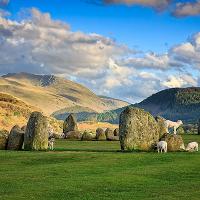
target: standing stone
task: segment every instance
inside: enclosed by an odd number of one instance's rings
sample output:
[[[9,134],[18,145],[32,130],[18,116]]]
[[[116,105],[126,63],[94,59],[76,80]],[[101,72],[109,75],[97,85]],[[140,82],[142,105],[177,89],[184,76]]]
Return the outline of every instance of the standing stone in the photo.
[[[184,149],[185,148],[183,140],[181,135],[167,134],[166,134],[159,140],[164,141],[168,142],[167,143],[167,147],[168,151],[180,151]]]
[[[106,138],[106,140],[111,141],[119,141],[119,136],[115,135],[114,134],[113,130],[112,130],[109,128],[107,128],[105,132]]]
[[[159,130],[157,122],[151,114],[139,108],[127,107],[120,115],[119,137],[120,139],[121,149],[124,150],[141,150],[148,151],[152,149],[155,144],[159,139]]]
[[[0,130],[0,150],[5,150],[7,145],[9,132],[5,130]]]
[[[119,136],[113,136],[115,135],[108,137],[107,140],[110,141],[119,141]]]
[[[180,126],[177,130],[177,134],[180,135],[181,135],[185,134],[185,130],[184,130],[183,126]]]
[[[65,138],[69,140],[81,140],[82,136],[82,134],[78,131],[70,131],[69,133],[68,131]]]
[[[26,131],[26,127],[28,126],[25,125],[21,127],[21,130],[25,132]]]
[[[66,119],[64,122],[63,127],[63,133],[66,135],[68,132],[73,131],[78,131],[78,128],[76,119],[74,115],[72,114],[70,114]]]
[[[96,139],[99,140],[106,140],[106,136],[104,130],[101,128],[97,128],[96,133]]]
[[[109,128],[108,128],[105,130],[106,140],[109,140],[107,141],[111,140],[114,136],[113,131]]]
[[[53,127],[49,124],[48,125],[48,133],[49,139],[52,138],[54,138],[54,131]]]
[[[165,119],[160,116],[159,116],[155,117],[155,118],[158,124],[159,134],[159,136],[160,138],[164,136],[167,132],[166,126],[165,123]]]
[[[119,136],[119,128],[116,128],[113,133],[115,137],[116,136]]]
[[[8,140],[7,150],[21,150],[23,145],[24,139],[24,131],[22,131],[20,127],[17,125],[15,126],[11,129],[11,130]]]
[[[48,122],[47,117],[43,116],[42,113],[38,112],[33,112],[30,117],[26,128],[24,139],[24,149],[27,150],[44,150],[48,149]]]
[[[84,132],[81,139],[83,141],[91,141],[96,138],[95,137],[95,136],[92,132],[84,131]]]

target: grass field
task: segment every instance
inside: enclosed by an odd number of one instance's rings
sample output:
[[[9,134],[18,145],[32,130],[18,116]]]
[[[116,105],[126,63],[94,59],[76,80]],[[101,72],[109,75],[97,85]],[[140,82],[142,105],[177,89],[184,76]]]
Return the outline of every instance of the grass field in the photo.
[[[125,153],[119,152],[119,142],[92,142],[70,141],[58,140],[56,143],[56,150],[51,152],[22,152],[0,151],[0,200],[21,200],[25,199],[34,200],[40,200],[44,199],[53,200],[61,199],[66,200],[91,200],[102,199],[109,200],[113,199],[126,200],[132,199],[141,200],[149,199],[174,200],[187,200],[200,199],[200,153],[194,153],[182,152],[162,154],[152,153]],[[188,135],[184,137],[186,143],[190,141],[198,141],[200,144],[200,136],[194,135]]]

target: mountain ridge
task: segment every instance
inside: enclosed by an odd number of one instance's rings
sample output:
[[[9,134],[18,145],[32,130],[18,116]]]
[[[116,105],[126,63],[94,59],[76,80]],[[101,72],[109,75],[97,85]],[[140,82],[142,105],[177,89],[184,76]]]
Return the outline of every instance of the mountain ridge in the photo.
[[[11,73],[0,77],[0,92],[9,94],[20,99],[28,104],[41,109],[45,114],[50,115],[55,112],[62,109],[78,106],[91,109],[98,113],[109,110],[128,105],[128,103],[121,100],[117,100],[109,101],[105,99],[99,97],[89,89],[82,85],[66,79],[52,75],[39,75],[27,73],[21,72],[23,73]]]

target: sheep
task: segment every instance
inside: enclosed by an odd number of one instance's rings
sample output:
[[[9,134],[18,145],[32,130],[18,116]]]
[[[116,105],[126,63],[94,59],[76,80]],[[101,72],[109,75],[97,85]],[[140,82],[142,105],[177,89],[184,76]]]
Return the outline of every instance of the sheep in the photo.
[[[55,138],[51,138],[48,142],[48,145],[51,151],[52,149],[53,151],[54,147]]]
[[[187,146],[186,151],[198,151],[198,143],[196,142],[190,142]]]
[[[157,150],[159,154],[161,152],[162,154],[163,150],[166,154],[167,150],[167,142],[165,141],[159,141],[157,144]]]
[[[171,120],[167,120],[163,123],[165,123],[166,131],[168,134],[169,132],[169,128],[174,128],[174,133],[176,136],[176,130],[184,123],[180,120],[176,121],[178,122],[169,121]]]

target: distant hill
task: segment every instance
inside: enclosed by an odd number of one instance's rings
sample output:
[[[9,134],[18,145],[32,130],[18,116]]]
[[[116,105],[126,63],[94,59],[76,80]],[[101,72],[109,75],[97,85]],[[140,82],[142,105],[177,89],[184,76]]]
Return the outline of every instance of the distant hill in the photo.
[[[181,119],[181,120],[189,122],[197,122],[200,117],[200,88],[198,87],[192,87],[188,88],[178,88],[168,89],[157,93],[146,99],[137,105],[134,105],[143,108],[148,111],[154,115],[160,115],[168,119],[177,120]]]
[[[161,91],[155,94],[154,94],[143,101],[137,104],[131,105],[132,106],[142,108],[149,112],[153,115],[155,116],[159,115],[167,119],[175,120],[179,120],[180,119],[187,123],[192,122],[197,122],[200,117],[200,88],[198,87],[192,87],[188,88],[174,88]],[[120,114],[126,107],[122,108],[121,108],[102,113],[98,115],[98,120],[103,121],[114,123],[118,123]]]
[[[76,106],[72,106],[74,107],[65,108],[57,111],[52,114],[51,116],[57,119],[62,120],[66,119],[71,113],[74,113],[75,117],[76,115],[77,121],[97,121],[97,117],[99,113],[98,113],[95,111],[87,107]]]
[[[109,107],[114,107],[119,108],[124,107],[130,105],[130,103],[128,103],[128,102],[113,98],[105,96],[99,96],[101,99],[105,104],[111,106]]]
[[[51,114],[53,115],[50,115],[56,118],[56,119],[63,120],[68,116],[71,114],[69,113],[74,113],[78,121],[101,121],[99,118],[100,115],[101,117],[101,113],[96,112],[96,111],[89,108],[90,107],[76,106],[72,106],[74,107],[65,108],[57,111]],[[118,107],[124,105],[130,105],[126,102],[124,102],[120,100],[111,98],[110,97],[100,96],[100,97],[105,104],[109,105],[112,107]],[[108,110],[107,112],[109,112]]]
[[[9,94],[20,99],[26,103],[42,110],[45,114],[50,115],[55,112],[61,110],[65,109],[82,108],[88,108],[88,112],[94,111],[96,113],[101,113],[101,112],[126,106],[129,104],[120,100],[109,98],[109,100],[105,97],[100,97],[95,94],[87,88],[81,85],[66,79],[54,76],[55,75],[37,75],[26,73],[21,73],[15,74],[8,74],[0,77],[0,92]]]

